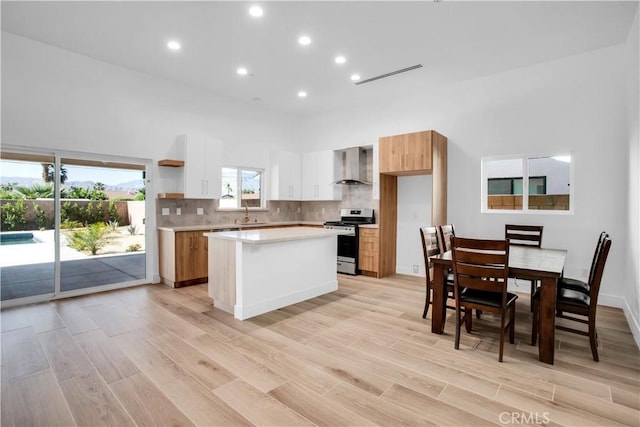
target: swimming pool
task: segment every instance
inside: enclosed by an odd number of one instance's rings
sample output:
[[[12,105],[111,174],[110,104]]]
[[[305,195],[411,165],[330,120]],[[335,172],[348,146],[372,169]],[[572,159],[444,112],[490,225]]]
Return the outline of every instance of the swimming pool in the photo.
[[[16,245],[27,244],[40,243],[40,241],[34,237],[33,233],[27,232],[8,232],[4,233],[0,233],[0,246],[11,245]]]

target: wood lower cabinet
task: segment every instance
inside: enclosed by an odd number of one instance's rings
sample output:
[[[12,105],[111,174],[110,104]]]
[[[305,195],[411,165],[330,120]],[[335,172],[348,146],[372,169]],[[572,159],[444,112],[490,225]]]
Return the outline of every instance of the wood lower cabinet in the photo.
[[[180,287],[208,282],[208,239],[203,235],[208,229],[195,231],[173,231],[159,230],[159,268],[162,283],[175,287]]]
[[[359,248],[358,261],[361,274],[370,276],[379,277],[379,230],[372,228],[361,228],[359,230]]]

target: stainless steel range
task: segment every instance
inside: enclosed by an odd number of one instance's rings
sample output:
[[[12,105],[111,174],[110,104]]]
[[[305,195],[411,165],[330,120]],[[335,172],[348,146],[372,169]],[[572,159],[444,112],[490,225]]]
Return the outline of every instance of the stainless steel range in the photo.
[[[349,234],[341,235],[338,236],[337,260],[337,272],[355,275],[359,274],[358,263],[358,226],[364,224],[375,224],[374,210],[369,208],[362,209],[341,209],[341,216],[340,221],[328,221],[324,223],[324,228],[333,229],[337,229],[349,231]]]

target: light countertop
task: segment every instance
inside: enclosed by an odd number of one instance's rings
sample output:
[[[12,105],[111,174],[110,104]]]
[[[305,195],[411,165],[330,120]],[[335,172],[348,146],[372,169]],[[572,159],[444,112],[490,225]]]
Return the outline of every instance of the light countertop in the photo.
[[[296,225],[305,226],[305,225],[312,226],[322,226],[325,222],[315,221],[281,221],[277,222],[265,222],[241,224],[237,223],[215,224],[194,225],[186,226],[170,226],[158,227],[157,230],[178,232],[181,231],[210,231],[230,229],[248,229],[255,228],[276,227]]]
[[[348,231],[310,227],[288,227],[286,228],[264,229],[237,231],[228,231],[204,233],[206,237],[217,239],[241,241],[247,243],[259,244],[290,241],[305,239],[313,239],[348,234]]]

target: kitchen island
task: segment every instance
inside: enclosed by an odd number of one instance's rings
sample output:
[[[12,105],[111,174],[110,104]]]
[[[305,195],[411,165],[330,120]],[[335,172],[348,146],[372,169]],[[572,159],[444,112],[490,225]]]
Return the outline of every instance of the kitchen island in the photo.
[[[345,231],[306,227],[291,227],[287,228],[203,233],[209,241],[208,259],[209,279],[208,291],[213,300],[214,307],[229,313],[242,320],[328,293],[338,289],[336,266],[337,254],[337,236]]]

